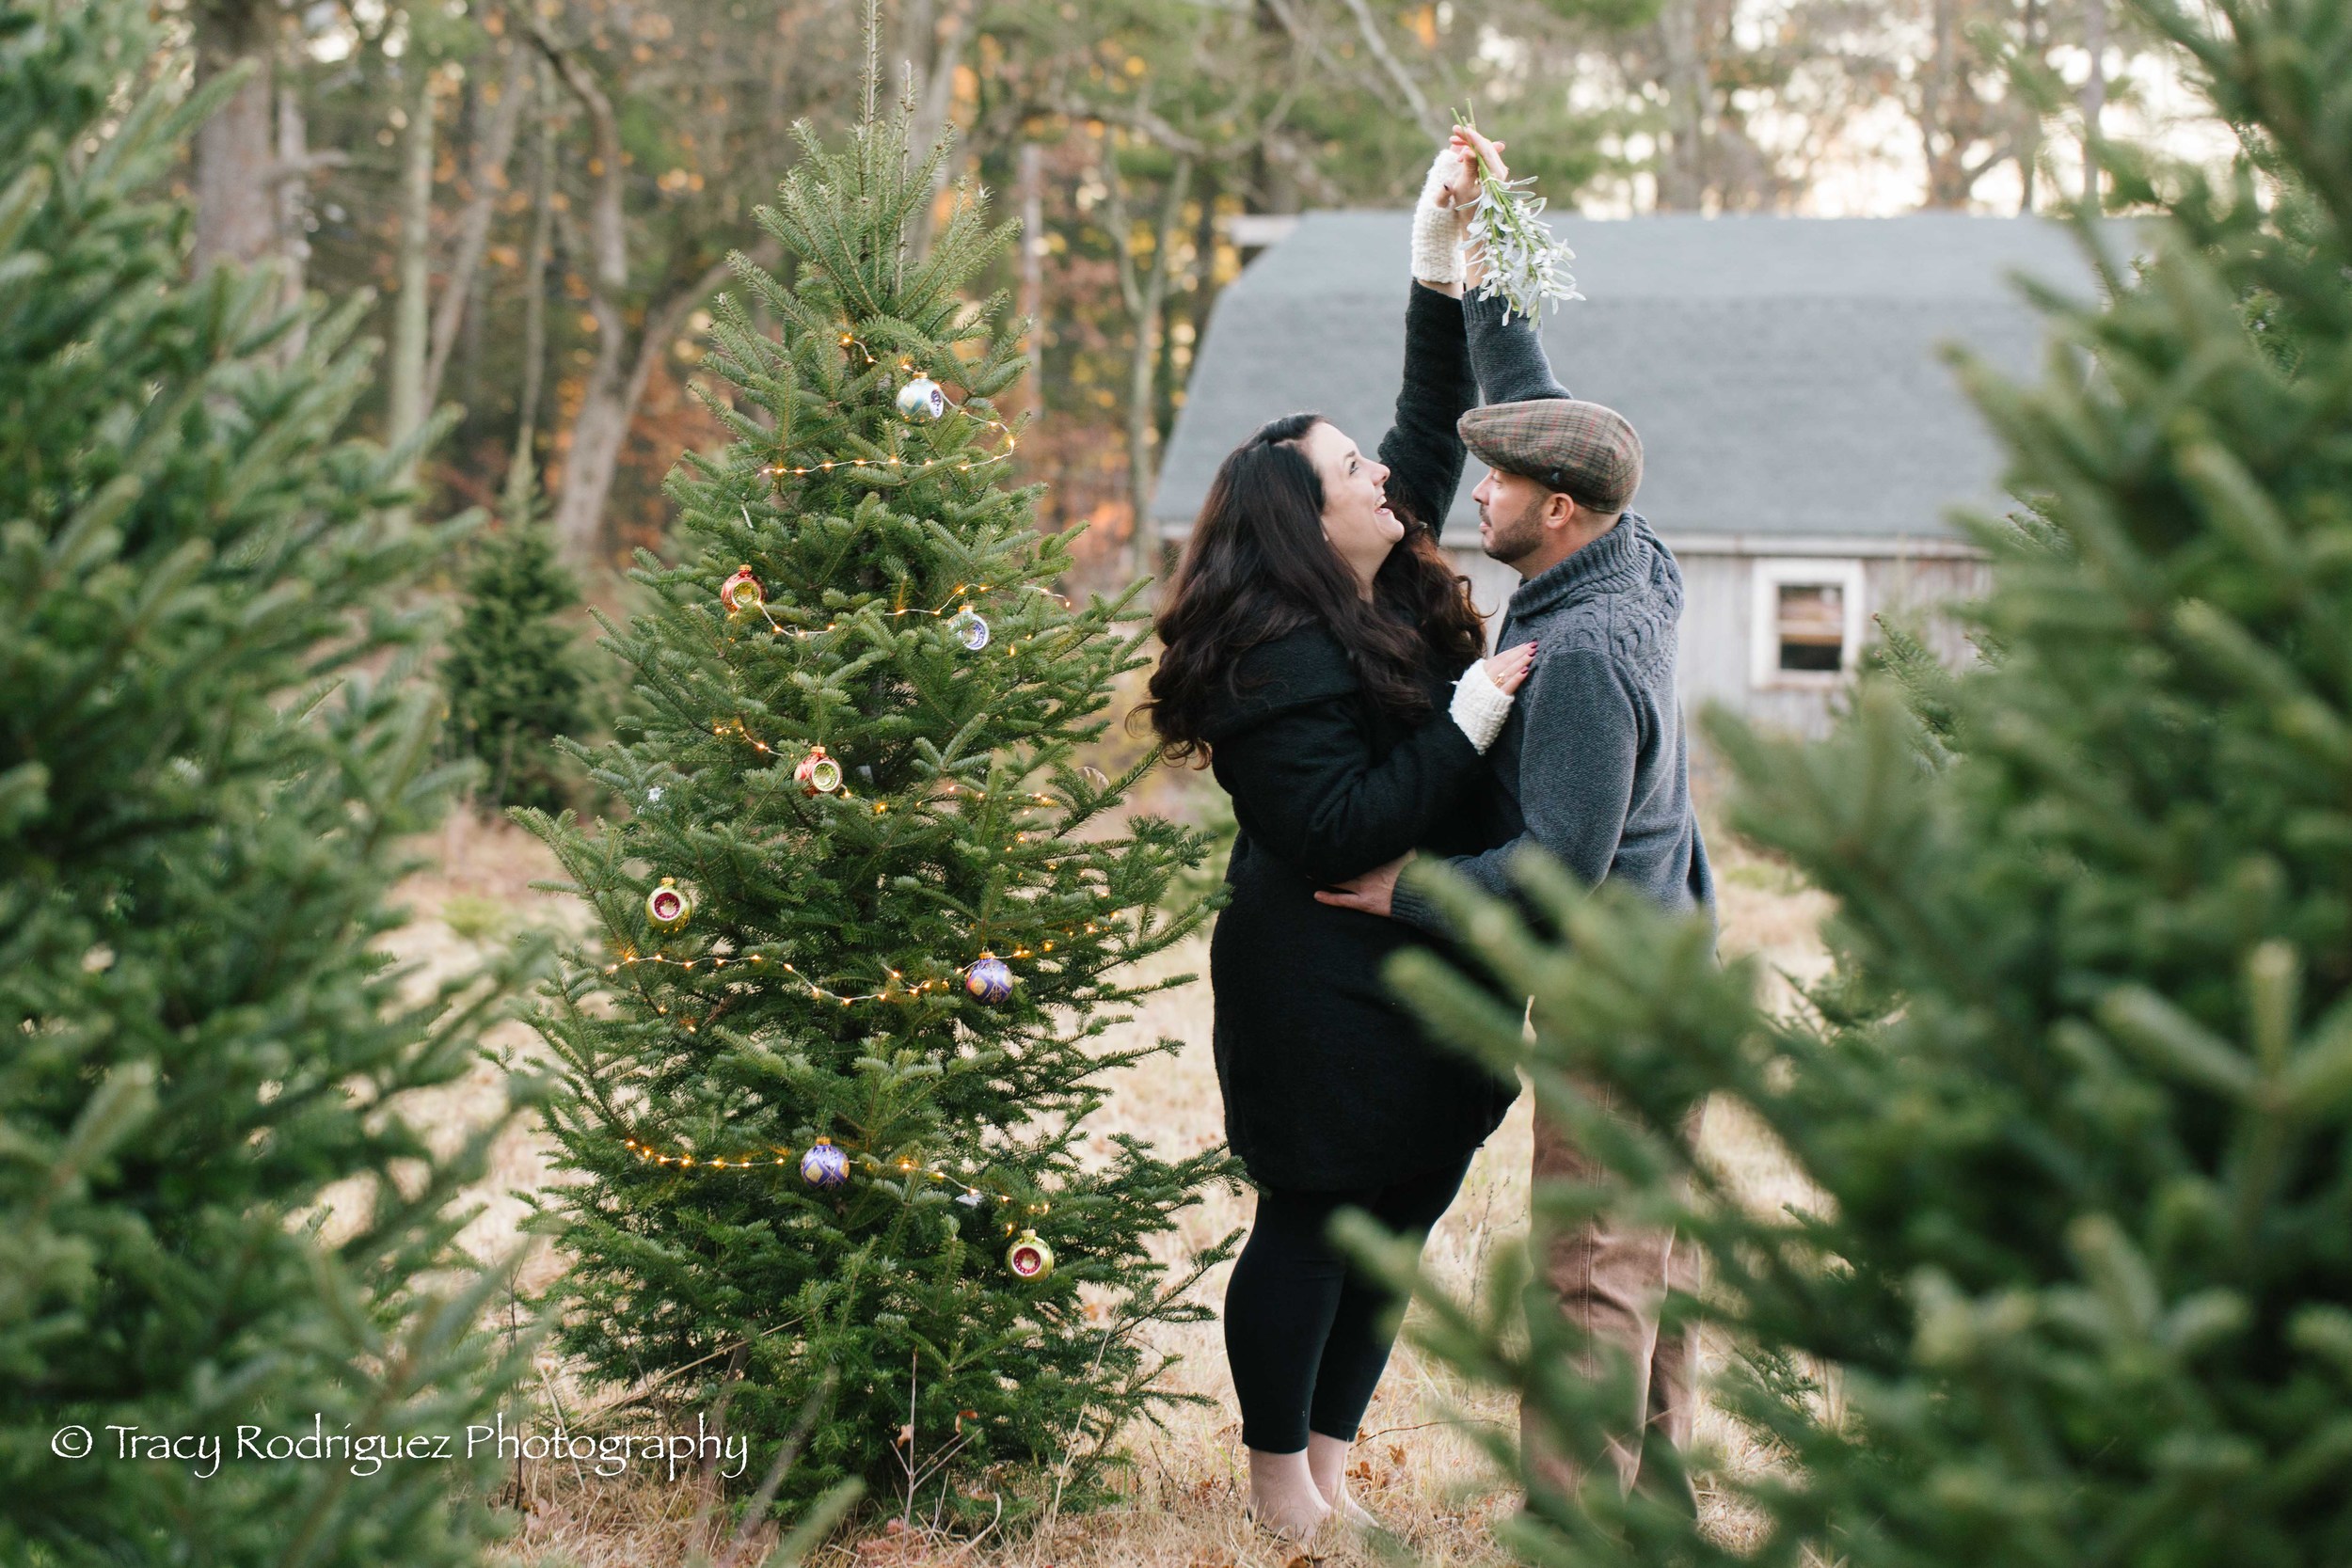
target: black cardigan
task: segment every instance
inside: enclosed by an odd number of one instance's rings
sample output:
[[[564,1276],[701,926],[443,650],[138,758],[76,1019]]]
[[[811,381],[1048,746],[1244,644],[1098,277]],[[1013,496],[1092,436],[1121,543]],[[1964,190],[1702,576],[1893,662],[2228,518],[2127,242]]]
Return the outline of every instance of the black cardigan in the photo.
[[[1233,895],[1214,931],[1211,958],[1216,1056],[1231,1146],[1262,1186],[1310,1191],[1365,1190],[1456,1160],[1488,1136],[1516,1092],[1465,1057],[1430,1040],[1385,986],[1381,968],[1391,953],[1426,938],[1396,922],[1316,903],[1312,893],[1417,849],[1442,854],[1469,852],[1483,843],[1474,814],[1484,762],[1445,710],[1458,670],[1431,657],[1422,674],[1432,709],[1419,724],[1401,723],[1368,697],[1338,639],[1317,625],[1252,649],[1240,661],[1240,695],[1219,704],[1208,727],[1214,774],[1232,796],[1239,830],[1227,875]],[[1391,507],[1406,521],[1439,527],[1466,461],[1454,424],[1475,396],[1459,302],[1416,284],[1407,313],[1406,370],[1393,427],[1380,447]]]

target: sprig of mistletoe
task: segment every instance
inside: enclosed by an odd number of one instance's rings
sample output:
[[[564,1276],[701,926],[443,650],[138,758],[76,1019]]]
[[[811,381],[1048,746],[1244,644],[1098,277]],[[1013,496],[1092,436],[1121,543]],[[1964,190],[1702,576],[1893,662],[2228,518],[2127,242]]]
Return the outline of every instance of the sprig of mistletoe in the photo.
[[[1583,298],[1565,264],[1575,257],[1572,249],[1556,239],[1541,217],[1546,200],[1533,194],[1533,176],[1512,181],[1503,179],[1479,155],[1479,196],[1469,223],[1469,240],[1485,268],[1477,297],[1504,296],[1508,314],[1537,317],[1544,303]],[[1472,112],[1466,110],[1454,116],[1456,123],[1475,130]]]

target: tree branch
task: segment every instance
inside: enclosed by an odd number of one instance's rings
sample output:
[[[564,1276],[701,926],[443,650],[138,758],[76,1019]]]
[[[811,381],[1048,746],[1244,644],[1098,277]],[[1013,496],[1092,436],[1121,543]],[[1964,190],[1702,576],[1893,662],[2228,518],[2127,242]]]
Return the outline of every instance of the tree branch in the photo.
[[[1388,46],[1365,0],[1343,0],[1357,23],[1369,50],[1405,97],[1414,119],[1433,138],[1444,135],[1446,130],[1415,82]]]
[[[1106,223],[1114,247],[1117,278],[1123,302],[1130,316],[1139,321],[1143,308],[1140,289],[1136,278],[1132,247],[1132,219],[1125,203],[1123,182],[1117,166],[1117,158],[1106,133],[1098,142],[1098,166],[1105,185]]]
[[[634,412],[660,355],[674,341],[686,316],[733,275],[723,258],[646,312],[637,354],[624,393],[625,405]],[[771,265],[777,247],[772,238],[764,239],[753,257],[764,266]]]
[[[435,311],[423,387],[423,406],[435,405],[464,318],[471,289],[486,247],[497,200],[511,157],[528,88],[529,56],[520,47],[510,49],[500,90],[500,99],[475,156],[472,197],[461,217],[450,272]]]
[[[526,8],[516,5],[509,12],[522,22],[573,95],[580,101],[591,120],[594,166],[591,172],[596,183],[591,206],[589,231],[594,283],[599,293],[616,293],[627,286],[628,269],[622,196],[622,150],[613,104],[590,71],[577,57],[554,41],[542,22]]]

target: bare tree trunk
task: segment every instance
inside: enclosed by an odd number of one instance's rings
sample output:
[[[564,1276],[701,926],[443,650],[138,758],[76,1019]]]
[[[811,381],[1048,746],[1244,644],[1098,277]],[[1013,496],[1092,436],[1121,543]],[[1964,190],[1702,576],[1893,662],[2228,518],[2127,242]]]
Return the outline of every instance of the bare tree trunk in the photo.
[[[305,119],[298,90],[290,83],[278,88],[277,107],[277,153],[280,170],[278,224],[284,267],[284,303],[290,310],[301,305],[307,284],[309,193],[306,175],[310,166]],[[298,323],[286,341],[285,356],[289,363],[302,352],[307,335],[307,324]]]
[[[2094,135],[2100,132],[2106,94],[2107,81],[2106,64],[2109,32],[2106,0],[2085,0],[2084,20],[2085,47],[2090,58],[2090,70],[2082,89],[2082,106],[2087,124]]]
[[[1126,413],[1134,571],[1145,575],[1157,575],[1157,538],[1150,515],[1155,478],[1156,400],[1153,396],[1158,341],[1169,273],[1173,236],[1190,184],[1194,160],[1180,154],[1170,174],[1154,227],[1154,244],[1149,266],[1140,276],[1135,262],[1133,235],[1114,154],[1106,143],[1103,150],[1103,165],[1122,294],[1135,327]]]
[[[553,520],[558,547],[579,562],[592,561],[604,543],[604,507],[617,471],[618,460],[655,364],[675,341],[688,314],[731,276],[722,261],[649,309],[632,357],[627,353],[617,309],[608,322],[592,298],[592,311],[599,318],[599,341],[581,408],[574,422]]]
[[[1295,214],[1301,210],[1301,197],[1295,165],[1279,155],[1271,126],[1252,154],[1250,184],[1263,212],[1279,214]],[[1252,14],[1256,32],[1263,36],[1279,32],[1289,34],[1297,47],[1307,47],[1293,14],[1283,0],[1258,0]]]
[[[557,45],[534,18],[533,36],[564,84],[587,113],[592,134],[591,177],[594,182],[586,251],[591,275],[590,315],[596,326],[597,343],[581,405],[573,424],[552,522],[558,550],[567,560],[582,565],[596,557],[602,543],[602,515],[631,409],[622,404],[625,324],[619,299],[628,278],[622,201],[622,150],[613,106],[586,67]]]
[[[591,177],[595,182],[585,249],[591,266],[589,313],[596,325],[597,342],[580,412],[574,420],[552,520],[557,549],[569,562],[585,564],[596,559],[604,541],[604,510],[628,429],[657,358],[675,338],[688,313],[730,276],[724,261],[714,262],[684,287],[647,306],[633,356],[629,351],[622,299],[629,277],[623,204],[623,153],[613,104],[586,66],[556,43],[535,18],[528,18],[536,42],[589,118],[592,134]],[[772,253],[772,240],[753,254]]]
[[[1018,158],[1021,225],[1020,280],[1018,310],[1030,323],[1027,350],[1030,396],[1041,414],[1043,408],[1042,321],[1043,303],[1041,261],[1045,245],[1042,215],[1041,149],[1034,142],[1024,142]]]
[[[404,163],[400,204],[400,235],[396,267],[397,290],[389,370],[389,442],[395,447],[411,439],[424,423],[427,411],[424,374],[426,362],[430,270],[429,240],[434,150],[432,74],[418,51],[411,53],[419,71],[418,88],[403,135]],[[400,466],[396,481],[405,487],[414,483],[418,466],[413,452]],[[395,515],[404,521],[409,509],[404,505]]]
[[[2105,181],[2094,162],[2090,146],[2103,136],[2103,119],[2107,88],[2106,58],[2109,38],[2107,0],[2084,0],[2084,44],[2090,59],[2089,71],[2081,90],[2086,140],[2085,154],[2086,194],[2098,195],[2104,192]]]
[[[456,245],[443,290],[434,308],[429,350],[422,376],[422,404],[429,408],[437,402],[453,350],[467,314],[471,290],[487,245],[498,198],[503,192],[523,103],[529,93],[531,56],[524,49],[510,48],[496,103],[474,151],[470,198],[460,218]]]
[[[194,8],[195,80],[199,87],[238,65],[247,65],[252,72],[196,134],[194,162],[196,196],[195,266],[200,272],[216,260],[248,264],[275,255],[278,246],[274,176],[271,70],[279,9],[271,0],[200,0]]]
[[[546,357],[546,287],[552,236],[553,175],[556,151],[554,105],[543,65],[533,73],[533,95],[539,100],[537,150],[532,196],[533,221],[524,279],[524,381],[518,407],[517,430],[504,489],[502,511],[509,521],[518,520],[528,509],[536,484],[537,471],[533,449]]]
[[[2042,144],[2040,106],[2030,93],[2021,92],[2014,94],[2019,119],[2017,158],[2021,183],[2020,215],[2031,215],[2036,204],[2039,155]],[[2023,22],[2023,50],[2026,57],[2037,62],[2046,61],[2047,42],[2042,0],[2026,0]]]
[[[1658,27],[1668,104],[1669,142],[1658,171],[1658,206],[1662,210],[1697,211],[1702,207],[1707,187],[1705,144],[1708,104],[1708,74],[1701,48],[1697,0],[1669,0],[1660,13]]]
[[[956,71],[972,33],[973,0],[949,0],[945,16],[933,21],[930,0],[920,0],[907,8],[907,49],[902,61],[916,92],[916,110],[909,139],[913,156],[924,157],[946,128],[953,105]],[[910,239],[912,254],[926,255],[934,233],[937,198],[951,178],[957,158],[950,156],[933,171],[925,205],[917,211]],[[920,33],[916,31],[917,13],[926,24]]]
[[[1944,210],[1966,205],[1970,189],[1961,126],[1967,88],[1957,0],[1931,0],[1931,55],[1921,71],[1920,127],[1928,182],[1926,206]]]
[[[1223,192],[1225,169],[1212,164],[1204,168],[1197,195],[1193,251],[1192,283],[1184,314],[1190,331],[1188,362],[1180,370],[1171,366],[1166,386],[1165,426],[1171,429],[1177,409],[1175,395],[1184,386],[1189,370],[1196,365],[1217,294],[1216,269],[1219,222],[1218,204]]]

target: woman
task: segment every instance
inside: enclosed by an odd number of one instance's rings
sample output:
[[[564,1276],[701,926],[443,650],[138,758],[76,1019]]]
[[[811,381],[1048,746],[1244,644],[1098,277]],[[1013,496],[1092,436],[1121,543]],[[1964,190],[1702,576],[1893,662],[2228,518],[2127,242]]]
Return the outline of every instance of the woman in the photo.
[[[1450,244],[1426,245],[1418,227],[1403,388],[1377,462],[1320,416],[1301,413],[1269,422],[1220,465],[1157,626],[1164,649],[1146,706],[1167,757],[1206,763],[1232,798],[1239,827],[1211,953],[1216,1055],[1231,1146],[1261,1190],[1257,1216],[1228,1289],[1224,1327],[1250,1462],[1252,1514],[1279,1534],[1304,1537],[1336,1512],[1359,1526],[1371,1521],[1344,1494],[1345,1453],[1389,1355],[1388,1292],[1354,1272],[1325,1233],[1339,1208],[1362,1208],[1392,1230],[1424,1234],[1451,1203],[1469,1163],[1517,1091],[1427,1037],[1382,983],[1383,961],[1414,937],[1396,923],[1317,903],[1313,893],[1414,850],[1472,851],[1481,761],[1533,659],[1534,643],[1482,660],[1483,628],[1467,589],[1436,543],[1466,457],[1454,425],[1476,396]],[[1456,139],[1431,172],[1423,208],[1476,198]]]

